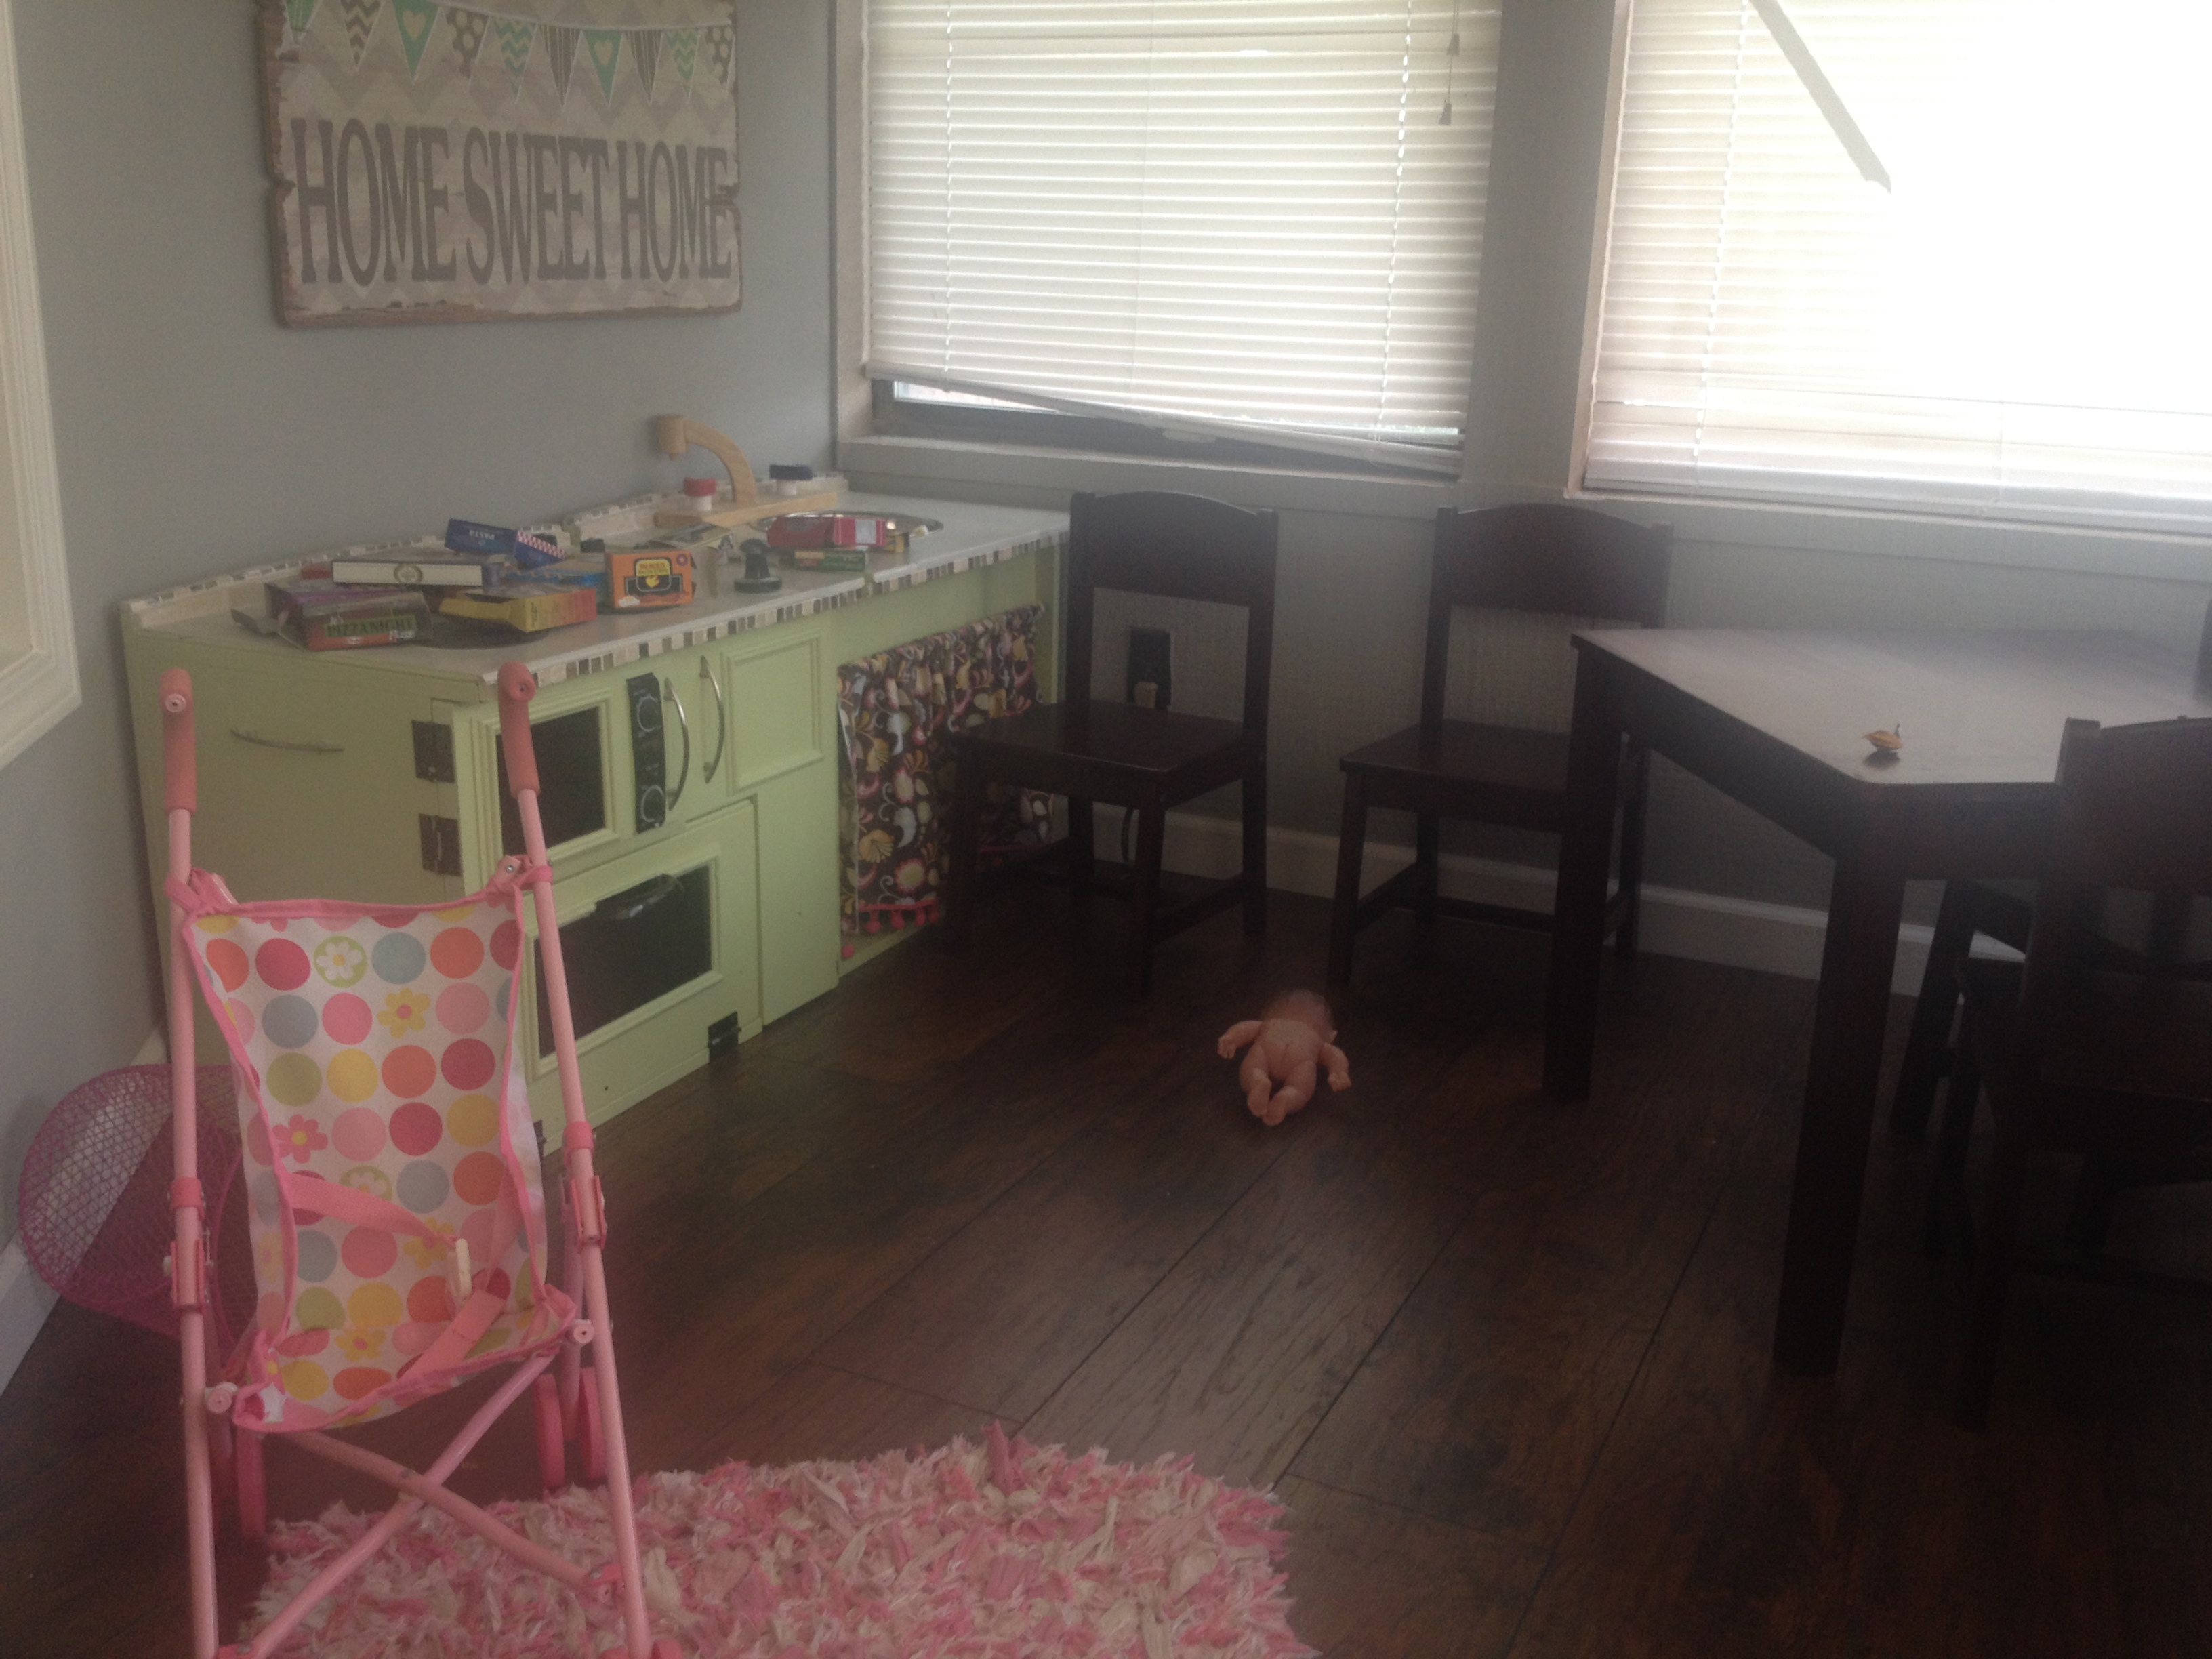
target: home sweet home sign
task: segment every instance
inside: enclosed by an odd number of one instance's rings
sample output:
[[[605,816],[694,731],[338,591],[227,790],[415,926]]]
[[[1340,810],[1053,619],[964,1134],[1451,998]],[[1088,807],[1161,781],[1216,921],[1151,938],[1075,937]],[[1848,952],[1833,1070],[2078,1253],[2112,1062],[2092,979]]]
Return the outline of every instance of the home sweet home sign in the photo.
[[[289,325],[342,325],[727,310],[739,304],[734,17],[729,0],[492,0],[488,5],[430,0],[263,0],[261,27],[273,249],[280,313]]]

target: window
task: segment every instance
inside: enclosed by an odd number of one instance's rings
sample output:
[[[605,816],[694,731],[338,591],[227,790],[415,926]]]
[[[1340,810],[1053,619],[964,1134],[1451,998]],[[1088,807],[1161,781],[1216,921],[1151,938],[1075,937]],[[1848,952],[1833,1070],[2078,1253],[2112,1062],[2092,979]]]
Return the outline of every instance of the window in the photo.
[[[1005,419],[1004,405],[1455,474],[1468,398],[1498,38],[1498,4],[1459,0],[871,0],[867,14],[868,333],[866,365],[881,408],[893,385],[921,389],[908,408],[951,423]]]
[[[2183,532],[2212,531],[2212,313],[2203,283],[2212,254],[2212,107],[2201,80],[2212,52],[2212,8],[2187,0],[1634,0],[1617,110],[1609,226],[1587,397],[1586,488],[1819,501]]]
[[[0,765],[3,765],[76,706],[80,699],[62,544],[58,484],[32,246],[27,180],[9,0],[0,0]]]

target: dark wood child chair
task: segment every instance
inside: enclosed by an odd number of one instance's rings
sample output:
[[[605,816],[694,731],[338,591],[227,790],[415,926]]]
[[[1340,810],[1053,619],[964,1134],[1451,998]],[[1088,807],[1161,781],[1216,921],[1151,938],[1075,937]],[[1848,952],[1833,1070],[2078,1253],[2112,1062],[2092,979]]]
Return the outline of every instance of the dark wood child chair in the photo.
[[[2149,959],[2117,969],[2096,932],[2106,891],[2128,890],[2186,899],[2212,896],[2212,720],[2184,720],[2102,730],[2092,721],[2068,721],[2062,745],[2054,836],[2038,886],[2025,964],[1974,959],[1961,965],[1966,1018],[1939,1139],[1931,1227],[1963,1196],[1966,1159],[1978,1097],[1987,1094],[1996,1128],[1987,1194],[1976,1231],[1976,1280],[1955,1412],[1964,1427],[1986,1423],[2029,1155],[2043,1148],[2081,1153],[2090,1164],[2125,1171],[2126,1184],[2212,1177],[2212,981],[2171,963]],[[2103,1279],[2133,1277],[2094,1260],[2029,1264]]]
[[[2026,884],[2000,884],[1956,879],[1946,884],[1893,1098],[1890,1122],[1893,1133],[1916,1141],[1924,1136],[1937,1085],[1953,1069],[1952,1037],[1959,1007],[1959,974],[1977,936],[1985,936],[2021,952],[2027,947],[2033,907]],[[2189,920],[2188,902],[2168,896],[2154,905],[2142,956],[2173,963],[2183,957]],[[2196,669],[2199,683],[2212,690],[2212,605],[2208,605]],[[2111,965],[2124,966],[2127,953],[2106,944]]]
[[[1091,893],[1094,878],[1093,802],[1134,809],[1139,830],[1130,884],[1134,939],[1128,978],[1139,995],[1150,991],[1154,946],[1192,924],[1242,902],[1247,933],[1261,933],[1266,921],[1266,757],[1278,538],[1276,516],[1178,492],[1075,495],[1066,561],[1064,700],[989,721],[952,736],[956,775],[945,932],[950,948],[965,947],[974,907],[980,821],[986,789],[994,783],[1022,786],[1068,796],[1070,872],[1079,896]],[[1094,593],[1101,588],[1235,605],[1247,611],[1243,714],[1238,721],[1092,698]],[[1170,909],[1158,902],[1166,810],[1232,781],[1242,783],[1242,873]]]
[[[1356,933],[1389,908],[1413,908],[1425,941],[1437,914],[1548,930],[1549,914],[1438,896],[1441,820],[1450,817],[1557,832],[1562,827],[1568,772],[1568,734],[1449,720],[1444,715],[1450,620],[1455,607],[1489,608],[1662,625],[1670,572],[1671,532],[1567,505],[1521,504],[1474,511],[1441,510],[1437,520],[1419,723],[1341,758],[1346,783],[1328,975],[1332,988],[1349,985]],[[1620,882],[1608,909],[1608,926],[1623,955],[1633,955],[1637,935],[1649,754],[1637,746],[1625,751]],[[1377,806],[1417,813],[1416,861],[1363,897],[1359,891],[1368,811]]]

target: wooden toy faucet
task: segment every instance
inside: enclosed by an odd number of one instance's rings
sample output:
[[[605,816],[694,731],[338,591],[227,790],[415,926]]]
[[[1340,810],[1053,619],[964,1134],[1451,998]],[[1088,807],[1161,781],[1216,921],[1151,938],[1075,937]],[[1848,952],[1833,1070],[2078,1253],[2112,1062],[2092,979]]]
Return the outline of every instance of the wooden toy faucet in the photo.
[[[752,505],[758,500],[753,469],[744,454],[731,439],[716,429],[682,416],[665,415],[654,417],[655,437],[659,447],[668,458],[679,459],[695,445],[715,454],[729,472],[732,505],[741,507]]]

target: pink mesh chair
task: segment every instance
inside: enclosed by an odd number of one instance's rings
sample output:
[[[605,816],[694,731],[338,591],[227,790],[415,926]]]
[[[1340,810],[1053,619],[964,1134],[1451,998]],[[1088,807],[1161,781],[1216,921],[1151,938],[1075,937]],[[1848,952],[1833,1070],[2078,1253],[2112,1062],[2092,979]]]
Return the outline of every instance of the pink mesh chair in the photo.
[[[190,677],[178,670],[162,676],[173,957],[168,1013],[173,1100],[172,1295],[179,1313],[195,1659],[270,1655],[329,1593],[428,1504],[581,1595],[618,1601],[629,1659],[676,1659],[676,1644],[648,1632],[601,1252],[605,1233],[550,885],[527,708],[537,687],[526,669],[509,663],[499,680],[504,751],[527,857],[505,860],[483,890],[450,903],[394,908],[318,901],[241,903],[190,858],[196,783]],[[389,1483],[400,1494],[392,1507],[246,1644],[218,1647],[213,1511],[218,1478],[234,1481],[241,1529],[258,1539],[265,1527],[262,1443],[270,1435]],[[257,1297],[255,1316],[213,1378],[205,1335],[210,1281],[195,1114],[193,985],[204,994],[233,1059]],[[444,1483],[500,1414],[527,1394],[536,1412],[541,1473],[549,1490],[563,1484],[571,1440],[590,1480],[605,1475],[616,1557],[587,1565],[556,1555],[446,1489]],[[514,1047],[526,895],[534,902],[562,1099],[571,1270],[560,1285],[549,1279],[547,1209],[535,1132]],[[397,1410],[486,1370],[514,1368],[431,1467],[418,1474],[328,1431]]]

